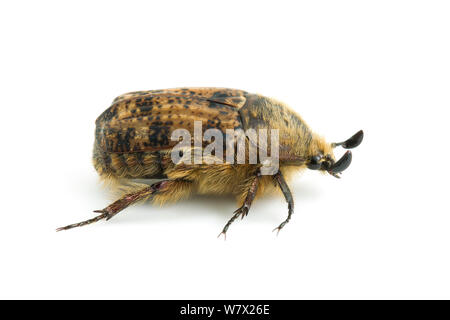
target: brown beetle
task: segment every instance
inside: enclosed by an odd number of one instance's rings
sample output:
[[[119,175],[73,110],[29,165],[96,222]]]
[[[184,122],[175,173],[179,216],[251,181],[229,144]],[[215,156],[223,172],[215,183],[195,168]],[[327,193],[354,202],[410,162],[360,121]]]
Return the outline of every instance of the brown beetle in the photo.
[[[288,204],[288,217],[275,230],[281,230],[290,219],[294,208],[293,198],[285,178],[295,171],[307,168],[327,172],[336,178],[351,164],[352,155],[349,150],[339,161],[335,161],[333,150],[337,145],[349,149],[357,146],[363,141],[363,131],[358,132],[346,141],[338,143],[328,143],[321,137],[312,132],[302,118],[284,104],[273,99],[239,90],[220,88],[180,88],[174,89],[132,92],[117,97],[109,108],[100,115],[96,121],[95,139],[93,157],[94,166],[101,178],[124,192],[123,197],[101,210],[95,210],[101,214],[92,219],[57,229],[58,231],[86,225],[104,219],[108,220],[125,208],[134,203],[147,199],[162,204],[187,198],[192,194],[234,194],[241,205],[220,233],[225,235],[231,223],[237,218],[246,216],[255,197],[280,188]],[[170,138],[176,129],[183,129],[195,135],[194,121],[201,121],[203,133],[208,129],[216,129],[225,134],[228,129],[239,130],[275,128],[279,130],[279,169],[271,175],[261,175],[262,163],[248,163],[240,164],[227,161],[211,164],[205,162],[190,164],[173,162],[172,151],[178,142]],[[152,184],[137,183],[134,179],[159,179]]]

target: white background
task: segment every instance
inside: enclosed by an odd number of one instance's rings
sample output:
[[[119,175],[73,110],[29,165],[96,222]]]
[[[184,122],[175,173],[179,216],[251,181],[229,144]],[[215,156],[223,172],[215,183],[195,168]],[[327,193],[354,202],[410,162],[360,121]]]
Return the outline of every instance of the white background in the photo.
[[[448,110],[450,103],[450,7],[447,1],[219,1],[73,1],[11,1],[0,4],[1,171],[0,270],[0,298],[81,298],[224,299],[407,298],[450,298],[450,243]],[[238,88],[281,99],[298,111],[314,130],[331,141],[345,139],[361,128],[367,133],[363,144],[354,151],[353,163],[341,180],[308,171],[291,182],[296,204],[295,216],[278,237],[270,231],[286,217],[287,207],[283,198],[263,198],[254,204],[248,217],[231,225],[226,242],[215,238],[237,207],[233,199],[200,197],[162,208],[145,204],[129,208],[110,221],[56,234],[56,227],[93,217],[92,210],[104,208],[111,200],[101,187],[91,161],[95,119],[117,95],[129,91],[177,87],[181,86],[209,86]]]

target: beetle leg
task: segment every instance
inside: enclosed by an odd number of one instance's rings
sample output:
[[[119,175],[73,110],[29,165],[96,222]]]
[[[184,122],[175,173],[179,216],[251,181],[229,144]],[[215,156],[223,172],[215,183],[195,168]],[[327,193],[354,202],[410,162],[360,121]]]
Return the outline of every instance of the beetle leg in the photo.
[[[152,195],[156,192],[160,190],[168,184],[167,180],[161,181],[153,184],[141,190],[134,193],[128,194],[113,203],[107,207],[101,210],[96,210],[93,212],[100,213],[107,213],[106,221],[108,221],[118,213],[130,205],[138,201],[146,198]]]
[[[128,194],[124,196],[107,207],[101,210],[95,210],[94,212],[101,214],[91,219],[87,220],[77,223],[58,228],[57,231],[61,231],[83,226],[99,221],[103,219],[109,220],[118,213],[130,205],[140,200],[142,200],[154,194],[164,188],[169,184],[170,180],[166,180],[155,183],[136,192]]]
[[[246,196],[246,198],[244,201],[243,205],[235,211],[234,210],[234,214],[224,227],[222,231],[218,236],[219,238],[222,234],[224,235],[224,239],[226,239],[226,233],[229,227],[240,215],[242,220],[246,215],[248,215],[249,210],[254,199],[258,188],[258,184],[261,174],[258,172],[251,184]]]
[[[284,221],[276,228],[273,231],[277,230],[277,236],[279,232],[290,220],[294,210],[294,203],[292,195],[290,190],[283,176],[280,171],[274,175],[274,177],[281,189],[288,205],[288,216],[285,221]]]

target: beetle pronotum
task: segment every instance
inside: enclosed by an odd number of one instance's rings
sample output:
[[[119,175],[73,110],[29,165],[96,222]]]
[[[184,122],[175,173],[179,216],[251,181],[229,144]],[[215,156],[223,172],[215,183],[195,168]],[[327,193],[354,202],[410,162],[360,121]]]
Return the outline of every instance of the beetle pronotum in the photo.
[[[323,138],[312,131],[299,115],[280,102],[273,99],[239,90],[220,88],[179,88],[175,89],[132,92],[117,97],[109,108],[100,115],[96,121],[95,139],[93,157],[94,166],[101,178],[124,191],[124,195],[112,204],[101,210],[95,210],[99,215],[91,219],[57,229],[58,231],[86,225],[104,219],[108,220],[128,206],[139,201],[150,199],[156,203],[174,202],[194,194],[234,194],[241,206],[237,209],[220,234],[225,235],[231,223],[238,218],[246,216],[255,198],[279,188],[282,192],[288,204],[288,216],[275,230],[279,231],[290,221],[294,208],[294,201],[286,180],[293,172],[307,168],[324,172],[336,177],[350,165],[353,156],[349,150],[336,162],[332,149],[341,146],[347,150],[356,147],[363,141],[363,131],[358,132],[344,142],[328,143]],[[270,175],[261,173],[265,163],[238,163],[225,160],[219,163],[193,162],[174,162],[170,154],[178,143],[170,138],[175,130],[183,129],[194,136],[195,121],[201,122],[202,133],[209,129],[214,128],[225,134],[227,130],[278,129],[279,144],[277,170]],[[137,183],[135,179],[158,179],[153,184]],[[250,142],[246,136],[249,148],[246,149],[245,158],[249,157]],[[206,141],[202,141],[199,147],[204,149]],[[192,147],[192,154],[199,148]]]

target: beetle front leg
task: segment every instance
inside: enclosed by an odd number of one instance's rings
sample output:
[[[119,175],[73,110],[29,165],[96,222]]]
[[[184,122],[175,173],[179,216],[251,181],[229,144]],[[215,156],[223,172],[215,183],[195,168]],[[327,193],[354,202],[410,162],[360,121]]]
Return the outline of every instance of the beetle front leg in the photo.
[[[222,231],[218,236],[219,238],[223,233],[225,240],[226,238],[226,233],[229,227],[240,215],[242,220],[246,215],[248,215],[249,210],[254,199],[258,188],[258,183],[261,175],[259,171],[254,178],[247,193],[246,197],[242,206],[235,211],[234,210],[234,214],[224,227]]]
[[[94,212],[101,214],[93,218],[77,223],[58,228],[56,231],[61,231],[83,226],[94,223],[103,219],[109,220],[118,213],[130,205],[134,203],[149,197],[155,194],[156,192],[161,191],[169,186],[172,181],[166,180],[155,183],[136,192],[128,194],[124,196],[105,208],[101,210],[95,210]]]
[[[283,176],[279,170],[274,176],[274,178],[277,182],[279,186],[282,191],[285,198],[288,204],[288,216],[285,221],[284,221],[276,228],[273,231],[277,230],[277,236],[279,232],[290,220],[294,210],[294,203],[292,195],[290,190]]]

